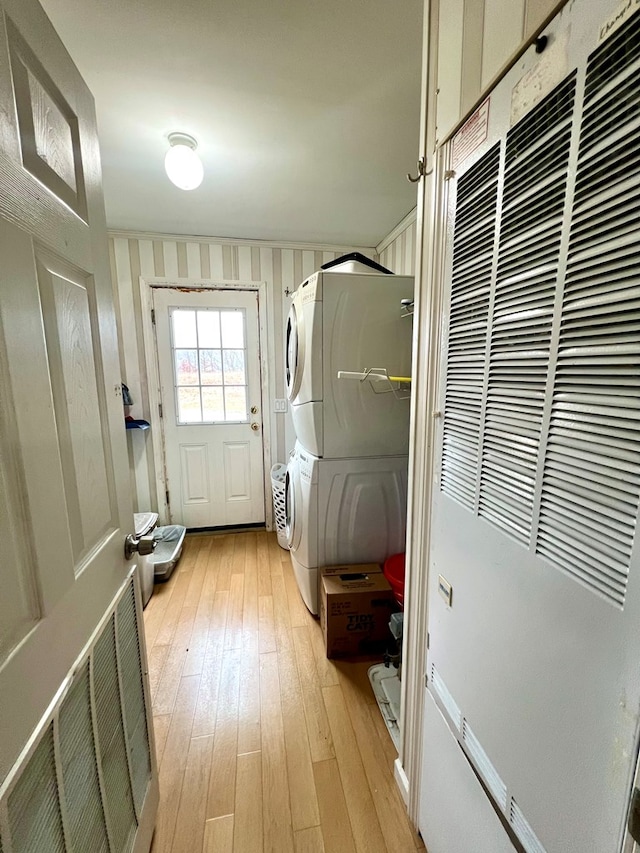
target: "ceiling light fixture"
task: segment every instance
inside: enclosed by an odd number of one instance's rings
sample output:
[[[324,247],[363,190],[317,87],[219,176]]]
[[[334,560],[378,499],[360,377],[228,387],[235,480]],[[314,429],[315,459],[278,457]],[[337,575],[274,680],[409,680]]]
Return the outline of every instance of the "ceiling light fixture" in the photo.
[[[204,174],[203,165],[196,151],[197,141],[189,135],[182,133],[169,133],[168,138],[170,146],[165,158],[165,168],[167,175],[174,185],[183,190],[192,190],[198,187],[202,182]]]

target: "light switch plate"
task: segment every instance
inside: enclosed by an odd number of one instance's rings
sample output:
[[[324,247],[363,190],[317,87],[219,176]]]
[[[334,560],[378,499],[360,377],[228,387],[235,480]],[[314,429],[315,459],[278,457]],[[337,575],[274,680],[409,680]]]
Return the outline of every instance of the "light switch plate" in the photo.
[[[288,400],[285,398],[278,398],[274,400],[274,412],[279,413],[286,413],[288,410]]]

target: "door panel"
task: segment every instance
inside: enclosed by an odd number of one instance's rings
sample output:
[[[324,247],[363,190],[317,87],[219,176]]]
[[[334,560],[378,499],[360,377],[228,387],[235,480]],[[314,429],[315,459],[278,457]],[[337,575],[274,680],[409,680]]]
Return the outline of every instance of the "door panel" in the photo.
[[[17,446],[19,440],[14,408],[8,383],[7,356],[2,327],[0,325],[0,435],[6,438],[0,442],[0,494],[14,499],[0,502],[0,538],[3,554],[3,593],[0,597],[0,660],[4,658],[20,641],[40,617],[40,606],[30,538],[31,528],[24,496],[24,481],[22,467],[10,448]]]
[[[223,453],[226,490],[226,501],[249,500],[251,494],[250,471],[251,464],[250,455],[250,446],[248,442],[227,442],[223,443]]]
[[[182,472],[182,499],[184,504],[199,503],[208,503],[210,499],[210,494],[208,473],[209,469],[207,445],[180,445]]]
[[[140,605],[131,564],[124,561],[123,538],[133,529],[115,320],[112,299],[93,99],[36,0],[0,0],[0,396],[0,534],[2,538],[2,599],[0,617],[0,850],[56,850],[63,832],[66,844],[73,837],[75,850],[104,849],[85,834],[92,824],[89,797],[68,779],[58,788],[70,765],[85,768],[98,761],[99,801],[105,833],[122,821],[139,852],[149,847],[158,794],[148,702],[144,641],[140,633]],[[109,740],[97,738],[105,707],[111,720],[120,714],[125,758],[116,774]],[[97,658],[86,668],[92,649],[106,642],[110,631],[119,653],[104,684]],[[135,815],[125,815],[114,792],[128,787],[138,793]],[[66,715],[72,694],[74,717]]]
[[[24,167],[57,197],[86,221],[87,215],[87,205],[78,121],[78,116],[68,102],[64,93],[23,38],[11,19],[7,17],[7,30],[11,69],[13,76],[18,129]]]
[[[162,421],[171,521],[193,528],[260,523],[264,522],[264,486],[257,293],[253,291],[211,289],[177,290],[154,286],[153,298],[163,417]]]
[[[93,278],[64,269],[60,262],[53,258],[46,260],[42,253],[37,252],[36,264],[54,409],[58,431],[58,441],[62,470],[66,508],[69,523],[76,574],[81,570],[80,560],[106,533],[112,525],[112,502],[109,490],[98,388],[100,379],[93,352],[100,349],[92,331],[90,300],[93,288]]]

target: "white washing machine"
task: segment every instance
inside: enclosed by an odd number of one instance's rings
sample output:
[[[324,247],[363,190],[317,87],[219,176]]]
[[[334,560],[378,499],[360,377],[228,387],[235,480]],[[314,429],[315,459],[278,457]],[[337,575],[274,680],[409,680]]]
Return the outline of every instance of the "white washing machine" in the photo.
[[[392,456],[373,458],[320,459],[309,453],[298,442],[287,467],[286,488],[287,535],[294,572],[304,602],[313,614],[318,614],[317,584],[318,566],[363,563],[381,563],[391,555],[405,550],[407,481],[408,456]]]
[[[334,458],[407,454],[410,407],[408,395],[398,400],[388,383],[337,378],[339,371],[358,373],[371,368],[386,369],[391,376],[411,376],[412,323],[401,312],[401,301],[413,297],[414,277],[361,272],[336,272],[328,270],[316,272],[299,286],[294,295],[288,319],[286,337],[286,370],[287,390],[297,440],[316,457]]]

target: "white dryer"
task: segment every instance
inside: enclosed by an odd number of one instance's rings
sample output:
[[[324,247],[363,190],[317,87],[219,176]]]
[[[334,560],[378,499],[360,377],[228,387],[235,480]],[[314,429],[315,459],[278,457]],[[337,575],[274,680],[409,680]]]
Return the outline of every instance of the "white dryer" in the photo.
[[[317,457],[334,458],[362,456],[402,455],[407,454],[410,407],[409,398],[397,399],[387,383],[338,378],[338,371],[359,372],[372,368],[385,368],[390,376],[411,376],[412,322],[401,315],[401,300],[413,298],[414,277],[366,273],[335,272],[330,270],[316,272],[299,286],[294,295],[288,319],[286,337],[286,382],[296,437],[305,448]]]
[[[297,443],[287,469],[286,494],[287,535],[294,572],[304,602],[313,614],[318,614],[317,584],[318,566],[363,563],[381,563],[392,554],[405,551],[407,480],[407,456],[392,456],[373,458],[320,459],[309,453]]]

